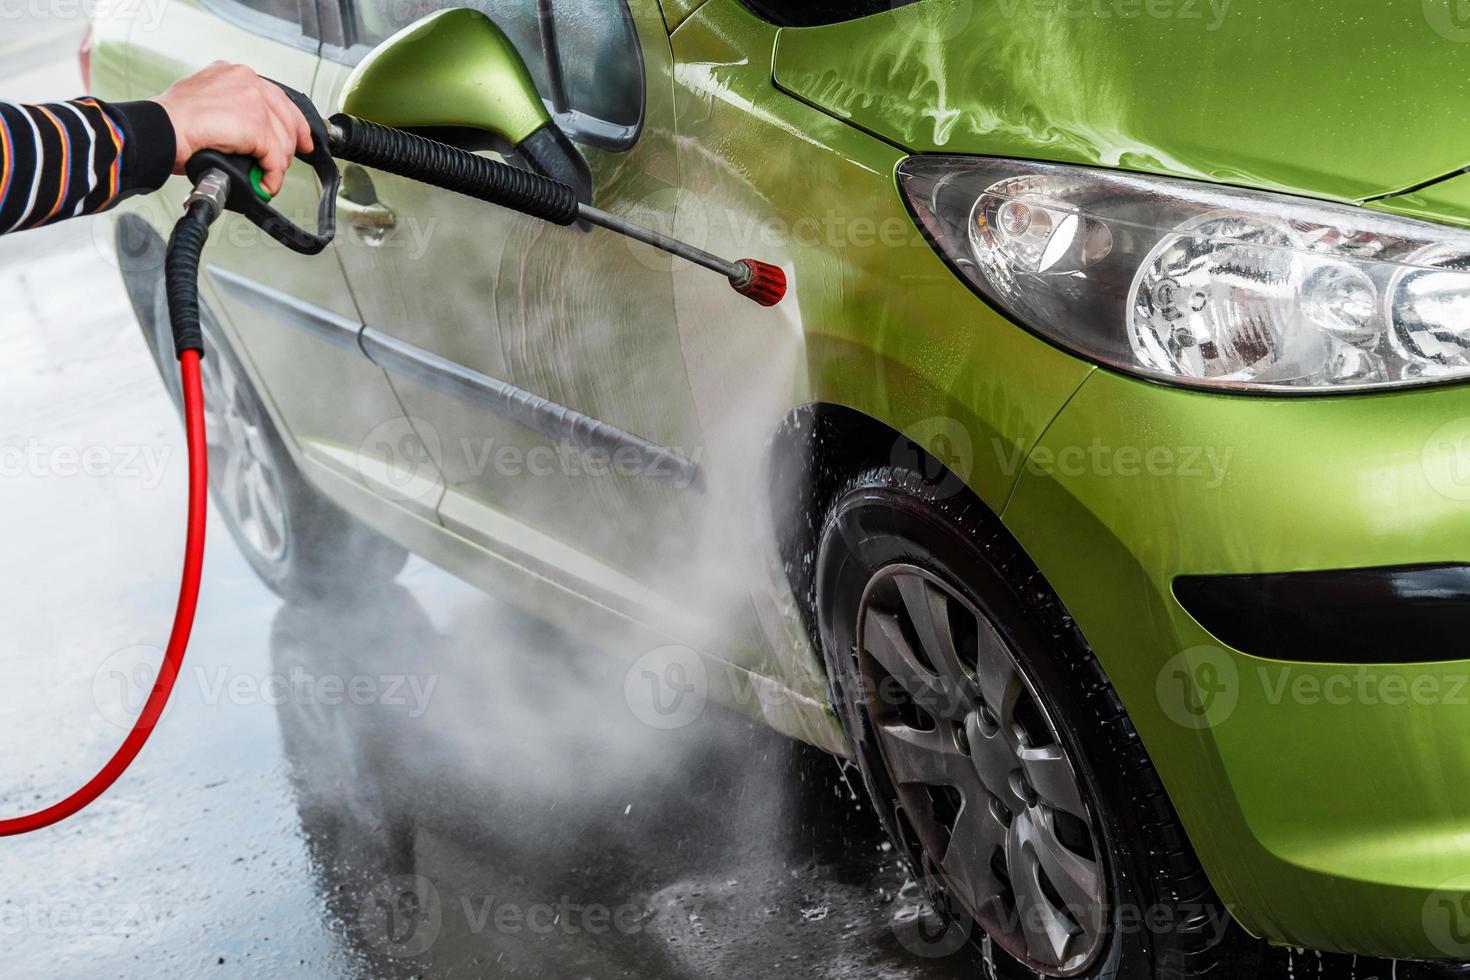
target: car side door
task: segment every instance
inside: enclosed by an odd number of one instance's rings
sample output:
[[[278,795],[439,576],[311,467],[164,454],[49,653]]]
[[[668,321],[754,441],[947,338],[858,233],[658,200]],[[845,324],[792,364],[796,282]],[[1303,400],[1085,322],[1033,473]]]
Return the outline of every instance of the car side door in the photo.
[[[357,343],[358,318],[341,267],[330,254],[305,257],[281,247],[240,215],[226,214],[215,228],[205,251],[200,286],[205,301],[218,316],[230,342],[309,476],[317,480],[339,477],[360,488],[410,504],[422,497],[437,502],[437,493],[404,494],[394,478],[393,453],[384,449],[376,427],[403,428],[402,412],[381,370],[362,356]],[[133,98],[158,93],[174,81],[219,59],[248,63],[260,73],[303,92],[311,92],[320,64],[317,8],[313,0],[205,0],[201,3],[171,3],[157,23],[130,32],[128,74]],[[273,205],[301,224],[313,224],[319,191],[310,167],[297,162]],[[189,188],[183,178],[175,178],[157,197],[136,199],[123,205],[143,213],[166,236]],[[438,476],[426,465],[415,474],[423,487],[434,487]]]
[[[671,261],[665,255],[602,230],[558,227],[383,173],[350,166],[345,172],[347,242],[338,251],[366,325],[363,346],[382,366],[447,484],[437,514],[449,529],[539,575],[563,582],[599,602],[630,611],[662,604],[655,578],[669,566],[697,507],[699,436],[674,314]],[[670,43],[656,0],[480,0],[482,9],[516,44],[555,120],[584,153],[593,178],[593,204],[629,220],[669,227],[677,180]],[[342,78],[374,42],[441,5],[359,0],[349,15],[357,44],[328,68]]]

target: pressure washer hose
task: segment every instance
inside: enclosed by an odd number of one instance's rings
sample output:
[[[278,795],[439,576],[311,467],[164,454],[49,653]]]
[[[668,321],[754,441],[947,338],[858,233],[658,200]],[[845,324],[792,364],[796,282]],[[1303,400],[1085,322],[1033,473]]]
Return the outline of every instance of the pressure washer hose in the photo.
[[[41,810],[0,821],[0,836],[16,835],[47,827],[81,810],[107,790],[133,762],[158,723],[179,674],[193,625],[201,579],[208,497],[207,449],[200,363],[203,351],[197,280],[200,258],[208,230],[219,211],[208,201],[194,201],[177,224],[169,243],[165,272],[171,322],[179,361],[189,469],[187,524],[184,565],[172,630],[160,669],[145,704],[123,743],[96,775],[69,796]]]

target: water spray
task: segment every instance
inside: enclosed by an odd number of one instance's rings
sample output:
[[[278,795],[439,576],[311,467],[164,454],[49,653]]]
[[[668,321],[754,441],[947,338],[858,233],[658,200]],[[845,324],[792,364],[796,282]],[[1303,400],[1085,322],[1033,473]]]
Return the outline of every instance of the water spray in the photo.
[[[108,762],[76,792],[43,809],[0,821],[0,836],[21,834],[55,824],[92,803],[128,769],[158,723],[180,670],[193,625],[201,580],[208,492],[207,455],[200,361],[204,354],[198,295],[199,265],[211,225],[226,211],[239,212],[282,245],[305,256],[321,253],[335,237],[336,196],[342,179],[335,160],[359,163],[565,226],[585,222],[660,249],[724,276],[736,292],[765,307],[781,301],[788,285],[780,267],[752,259],[726,260],[688,243],[624,220],[579,201],[571,185],[414,134],[339,113],[325,122],[305,95],[280,85],[307,120],[313,136],[313,151],[297,156],[312,166],[322,187],[315,232],[298,226],[270,205],[271,196],[261,186],[262,167],[251,157],[202,150],[189,161],[185,171],[194,185],[168,243],[164,272],[171,329],[179,362],[188,455],[188,496],[185,559],[173,626],[158,675],[129,734]]]

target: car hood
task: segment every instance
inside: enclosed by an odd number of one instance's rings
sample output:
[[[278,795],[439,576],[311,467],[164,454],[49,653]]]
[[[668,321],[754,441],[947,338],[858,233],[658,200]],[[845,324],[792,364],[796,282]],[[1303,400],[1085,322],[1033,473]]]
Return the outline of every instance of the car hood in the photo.
[[[1115,167],[1349,200],[1392,194],[1464,168],[1470,156],[1470,27],[1451,18],[1452,3],[1435,0],[1339,0],[1333,3],[1272,0],[924,0],[843,24],[779,31],[774,72],[776,85],[810,104],[914,152],[976,153]]]

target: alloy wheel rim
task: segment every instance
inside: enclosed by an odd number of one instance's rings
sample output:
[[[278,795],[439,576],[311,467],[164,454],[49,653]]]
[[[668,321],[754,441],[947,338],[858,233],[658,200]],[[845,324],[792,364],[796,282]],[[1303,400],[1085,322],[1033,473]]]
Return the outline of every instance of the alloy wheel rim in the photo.
[[[230,516],[248,546],[265,562],[278,565],[286,558],[289,542],[281,481],[268,448],[261,418],[248,400],[241,380],[224,355],[203,357],[201,365],[209,465],[219,503],[230,511]]]
[[[1056,978],[1075,975],[1095,962],[1105,939],[1107,889],[1098,826],[1055,722],[1011,651],[984,613],[936,575],[914,565],[893,564],[880,569],[868,583],[859,607],[857,636],[866,705],[882,760],[895,791],[899,827],[911,829],[928,866],[994,942],[1033,971]]]

